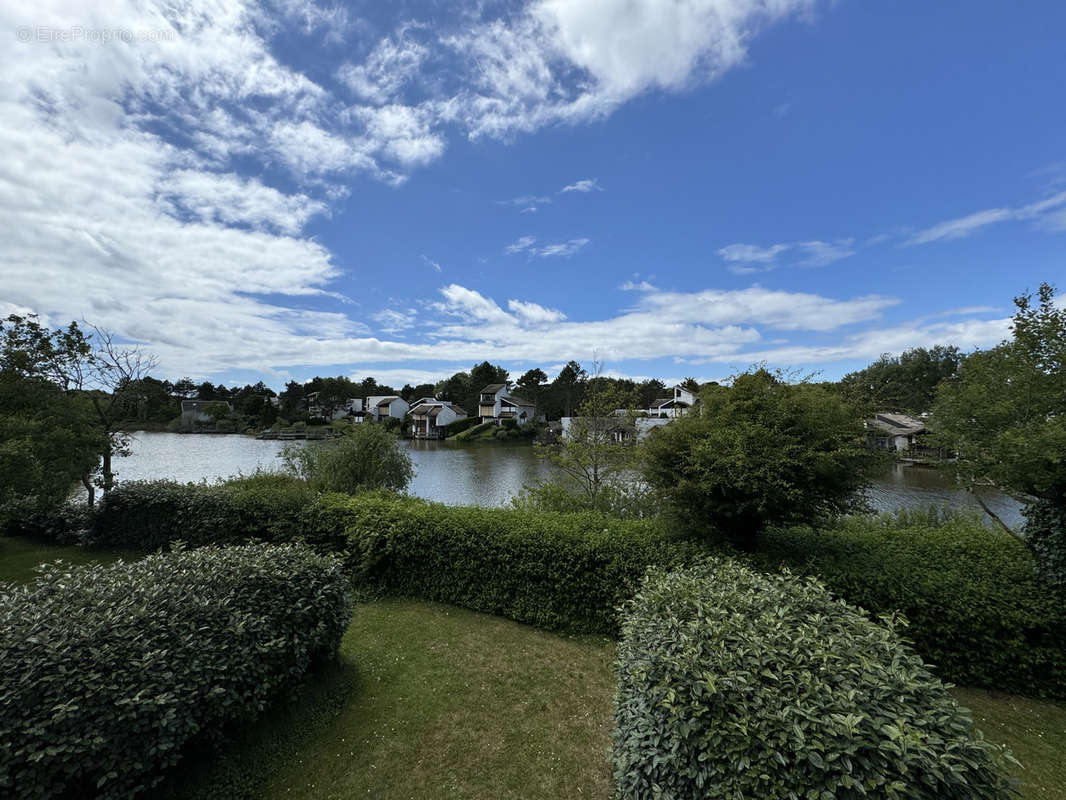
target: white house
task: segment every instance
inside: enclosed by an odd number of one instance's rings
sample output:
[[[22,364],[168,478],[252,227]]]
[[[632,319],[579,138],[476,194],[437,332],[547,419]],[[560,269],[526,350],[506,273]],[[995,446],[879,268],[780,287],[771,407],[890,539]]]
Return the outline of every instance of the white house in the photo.
[[[638,442],[642,441],[652,429],[669,423],[674,418],[670,417],[637,417],[628,422],[625,418],[628,412],[624,411],[620,413],[616,412],[613,424],[605,420],[605,424],[600,427],[606,431],[610,431],[612,440],[618,443],[629,440],[635,435]],[[574,427],[583,418],[575,417],[561,417],[561,437],[565,440],[569,440],[573,434]]]
[[[671,418],[683,416],[697,401],[695,393],[675,385],[672,397],[657,398],[648,409],[643,411],[652,417]]]
[[[410,409],[412,421],[410,432],[411,436],[417,439],[434,439],[445,438],[445,426],[459,419],[465,419],[468,415],[464,410],[449,401],[442,401],[431,398],[423,398],[414,402]]]
[[[529,401],[509,394],[505,383],[499,384],[491,384],[483,388],[479,394],[479,403],[478,414],[482,423],[492,421],[498,424],[507,419],[515,419],[520,425],[534,421],[536,413],[535,405]]]
[[[408,403],[398,396],[374,396],[366,398],[365,411],[366,416],[377,422],[390,417],[402,420],[409,408]]]

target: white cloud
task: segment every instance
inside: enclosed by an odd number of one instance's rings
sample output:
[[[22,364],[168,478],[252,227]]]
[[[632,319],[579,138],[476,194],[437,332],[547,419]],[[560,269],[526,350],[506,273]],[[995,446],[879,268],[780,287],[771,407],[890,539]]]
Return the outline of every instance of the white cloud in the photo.
[[[780,257],[786,253],[796,253],[799,259],[792,262],[793,266],[821,267],[850,256],[856,252],[853,246],[854,240],[849,238],[828,242],[817,240],[774,244],[766,247],[758,245],[737,243],[720,248],[717,252],[722,259],[731,265],[730,270],[738,274],[746,274],[774,269],[780,264]]]
[[[533,324],[559,322],[567,318],[561,311],[546,308],[536,303],[519,301],[513,299],[508,301],[508,309],[521,320]]]
[[[597,177],[590,179],[584,179],[568,185],[561,189],[559,193],[577,192],[586,193],[594,191],[603,191],[603,188],[599,185]]]
[[[535,237],[529,236],[523,236],[505,248],[505,252],[509,254],[515,254],[523,252],[534,252]]]
[[[387,333],[396,333],[404,331],[414,326],[417,318],[415,309],[400,310],[392,309],[384,309],[371,316],[379,325],[380,331]]]
[[[440,264],[430,259],[426,255],[422,254],[420,257],[423,262],[428,266],[429,266],[439,273],[443,271]]]
[[[631,280],[627,280],[620,285],[619,289],[623,291],[634,291],[647,292],[658,291],[656,287],[647,281],[643,280],[636,282]]]
[[[906,243],[911,245],[950,240],[967,237],[987,226],[1007,221],[1033,221],[1037,226],[1053,231],[1066,230],[1066,192],[1059,192],[1039,201],[1015,208],[1008,207],[982,210],[963,217],[942,222],[919,232],[910,238]]]
[[[576,253],[589,244],[591,240],[587,238],[576,238],[566,242],[551,244],[541,248],[537,253],[540,257],[568,257]]]
[[[755,351],[744,351],[728,357],[716,357],[691,362],[698,364],[716,362],[747,364],[765,361],[777,365],[796,365],[828,363],[850,360],[872,360],[884,353],[899,353],[914,347],[931,347],[937,345],[955,345],[965,350],[977,347],[990,347],[1009,337],[1011,320],[1006,318],[989,320],[966,320],[948,323],[931,323],[916,321],[892,327],[866,331],[847,336],[833,345],[791,345]]]
[[[396,98],[402,88],[415,77],[430,52],[426,46],[408,37],[402,37],[402,30],[400,36],[385,38],[374,48],[362,64],[345,63],[337,70],[337,77],[344,83],[360,98],[378,104],[384,104]]]

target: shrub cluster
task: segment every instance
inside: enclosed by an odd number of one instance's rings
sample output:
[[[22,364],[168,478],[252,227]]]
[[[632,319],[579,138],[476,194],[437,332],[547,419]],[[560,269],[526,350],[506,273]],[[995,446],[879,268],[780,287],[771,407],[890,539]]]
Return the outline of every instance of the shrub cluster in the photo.
[[[450,437],[481,424],[480,417],[474,416],[468,416],[466,417],[457,419],[445,426],[445,433],[447,437]]]
[[[846,518],[829,529],[817,530],[805,527],[767,531],[755,561],[764,567],[786,566],[819,577],[837,595],[874,613],[902,612],[909,623],[906,634],[919,654],[945,679],[959,684],[1046,697],[1066,698],[1066,610],[1040,580],[1026,546],[999,531],[984,528],[977,519],[958,515],[940,518],[914,513],[896,516]]]
[[[151,550],[167,546],[171,541],[181,540],[191,545],[239,543],[251,538],[274,542],[291,541],[300,535],[302,513],[315,496],[305,481],[268,472],[215,484],[184,484],[167,481],[125,482],[107,494],[94,515],[91,538],[92,543],[106,547]]]
[[[33,584],[6,590],[0,598],[0,796],[27,798],[90,797],[123,798],[149,790],[180,759],[183,748],[194,738],[219,734],[227,723],[254,718],[272,696],[301,677],[312,663],[335,653],[350,616],[346,579],[339,560],[316,555],[302,545],[259,545],[230,548],[205,548],[153,556],[128,564],[47,567]]]
[[[816,580],[761,573],[731,561],[698,565],[679,572],[652,571],[624,610],[613,756],[618,793],[623,798],[872,798],[922,800],[1005,798],[1013,795],[1003,769],[1004,751],[984,741],[945,687],[897,636],[889,619],[883,627],[833,597]]]
[[[558,513],[448,506],[413,499],[371,494],[358,496],[324,495],[309,509],[305,533],[308,542],[333,551],[346,550],[349,569],[357,584],[392,594],[450,603],[559,631],[616,635],[618,605],[632,594],[649,565],[676,566],[698,555],[698,545],[675,542],[653,521],[624,521],[593,513]]]

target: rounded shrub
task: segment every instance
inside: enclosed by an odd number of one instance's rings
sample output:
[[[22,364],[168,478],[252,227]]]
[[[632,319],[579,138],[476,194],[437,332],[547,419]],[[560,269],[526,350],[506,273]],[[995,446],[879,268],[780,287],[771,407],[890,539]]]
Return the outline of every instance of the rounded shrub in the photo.
[[[761,573],[732,561],[708,562],[673,573],[653,569],[624,611],[618,666],[619,677],[613,759],[618,792],[621,798],[802,798],[932,800],[1012,797],[1014,793],[1003,769],[1006,752],[986,742],[945,687],[898,637],[889,618],[881,626],[832,596],[816,580]]]
[[[194,739],[219,735],[227,724],[252,720],[278,691],[291,686],[317,661],[335,655],[350,615],[348,583],[339,560],[318,555],[301,545],[255,545],[230,548],[212,547],[154,555],[132,563],[71,567],[58,563],[46,568],[33,584],[7,589],[0,597],[0,796],[31,800],[73,797],[127,798],[150,790]]]

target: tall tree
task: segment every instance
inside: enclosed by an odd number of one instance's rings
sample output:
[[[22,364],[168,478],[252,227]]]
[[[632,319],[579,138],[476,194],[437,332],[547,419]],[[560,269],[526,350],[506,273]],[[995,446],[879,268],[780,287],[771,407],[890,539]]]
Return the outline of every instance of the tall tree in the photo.
[[[845,375],[841,380],[841,391],[847,399],[867,412],[890,411],[915,414],[929,411],[935,399],[938,386],[943,382],[955,379],[962,357],[958,347],[937,345],[931,348],[915,348],[907,350],[898,357],[886,354],[862,370]]]
[[[541,396],[543,387],[547,380],[547,376],[545,372],[537,367],[524,372],[515,383],[515,391],[522,397],[534,403],[538,409],[538,413],[543,413],[541,406]]]
[[[562,369],[551,385],[551,393],[558,416],[572,417],[574,410],[581,402],[585,382],[588,376],[587,372],[578,362],[571,360]]]
[[[957,380],[941,385],[930,419],[933,443],[957,452],[957,459],[948,466],[971,489],[984,482],[1023,499],[1030,522],[1037,517],[1054,524],[1051,532],[1027,528],[1025,539],[1032,547],[1034,540],[1059,537],[1063,571],[1062,582],[1066,583],[1066,452],[1066,310],[1055,305],[1055,288],[1044,282],[1036,294],[1016,296],[1011,338],[994,348],[969,354],[962,362]],[[984,504],[979,492],[974,496],[1006,531],[1011,532]]]

